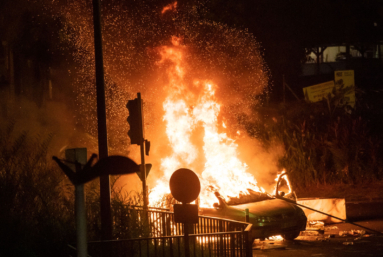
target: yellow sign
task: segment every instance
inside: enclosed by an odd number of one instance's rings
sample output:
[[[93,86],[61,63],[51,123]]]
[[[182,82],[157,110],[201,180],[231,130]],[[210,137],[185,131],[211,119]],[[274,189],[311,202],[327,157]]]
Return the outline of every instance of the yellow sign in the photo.
[[[329,98],[329,94],[331,97],[334,86],[334,81],[329,81],[327,82],[303,88],[304,96],[305,96],[305,100],[309,102],[315,102],[320,101],[324,98]]]
[[[339,93],[343,95],[341,102],[341,105],[348,105],[355,108],[355,95],[354,70],[346,70],[344,71],[335,71],[334,75],[335,81],[330,81],[308,87],[303,88],[304,97],[307,102],[316,102],[320,101],[325,98],[325,99],[329,99],[335,96],[335,92]]]
[[[354,71],[352,70],[346,70],[342,71],[336,71],[334,72],[334,76],[336,88],[337,90],[341,90],[344,92],[343,103],[349,105],[354,108],[355,106],[355,88],[354,75]]]

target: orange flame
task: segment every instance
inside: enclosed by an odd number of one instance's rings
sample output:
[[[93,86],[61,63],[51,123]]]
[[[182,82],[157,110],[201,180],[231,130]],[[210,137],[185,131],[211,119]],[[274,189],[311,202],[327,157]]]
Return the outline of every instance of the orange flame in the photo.
[[[176,10],[177,6],[177,2],[175,2],[166,6],[162,9],[161,14],[163,14],[168,11],[172,11]]]
[[[225,133],[218,131],[226,128],[225,122],[219,127],[218,118],[221,106],[215,98],[215,92],[219,87],[212,81],[194,78],[191,86],[185,76],[187,65],[184,56],[187,47],[178,45],[179,38],[172,37],[173,46],[160,48],[160,53],[162,58],[159,64],[172,63],[167,71],[168,83],[168,96],[163,103],[164,115],[163,119],[166,124],[166,131],[172,151],[169,156],[161,160],[161,169],[164,173],[164,177],[153,190],[150,196],[150,203],[159,201],[164,194],[169,193],[168,181],[175,170],[182,167],[193,169],[199,176],[201,183],[200,206],[211,207],[216,200],[215,196],[210,192],[212,188],[219,191],[223,197],[237,197],[240,193],[248,194],[247,189],[264,192],[264,190],[257,187],[257,183],[253,176],[247,172],[248,166],[239,160],[236,142]],[[196,133],[203,130],[202,142],[196,143],[192,140]],[[203,165],[199,165],[202,159],[204,161]]]
[[[292,193],[292,191],[291,187],[290,182],[287,176],[284,176],[283,179],[285,180],[288,187],[289,191],[286,195],[287,195],[291,193]],[[279,179],[282,175],[286,173],[286,171],[284,170],[279,174],[277,174],[277,178],[276,176],[275,180],[278,184]],[[276,184],[274,191],[275,193],[276,191],[276,189],[277,185]],[[278,194],[282,192],[283,191],[279,191]]]

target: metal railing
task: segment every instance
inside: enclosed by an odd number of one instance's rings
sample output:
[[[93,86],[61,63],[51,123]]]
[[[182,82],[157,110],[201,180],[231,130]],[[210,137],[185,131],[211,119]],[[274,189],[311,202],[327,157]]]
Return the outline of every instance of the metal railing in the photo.
[[[184,224],[174,223],[174,213],[161,211],[149,210],[145,227],[145,218],[143,210],[127,208],[117,215],[114,215],[115,224],[126,225],[133,223],[128,219],[136,219],[133,224],[137,225],[137,220],[140,226],[142,234],[132,233],[137,238],[131,238],[106,241],[96,241],[88,243],[89,254],[93,257],[101,256],[102,249],[108,248],[108,256],[135,256],[139,257],[150,256],[159,256],[184,257],[184,253],[185,237],[183,236],[184,230]],[[232,257],[241,256],[252,256],[251,241],[251,231],[252,225],[248,223],[203,216],[199,216],[199,223],[190,225],[189,232],[188,241],[190,252],[190,256],[196,257],[213,256],[228,256]],[[127,226],[119,229],[122,230],[138,229]],[[124,219],[125,221],[119,220]]]
[[[165,236],[182,235],[184,232],[183,225],[174,221],[174,213],[167,211],[149,210],[147,216],[148,230],[148,236],[153,237]],[[204,216],[199,216],[199,220],[198,224],[194,224],[190,232],[196,234],[207,233],[224,232],[241,231],[245,229],[247,223],[231,220],[217,218]],[[120,230],[130,230],[138,227],[136,225],[144,226],[145,216],[143,209],[134,209],[126,207],[128,208],[121,208],[114,213],[114,226],[122,229]],[[121,236],[117,235],[115,236],[121,239]]]

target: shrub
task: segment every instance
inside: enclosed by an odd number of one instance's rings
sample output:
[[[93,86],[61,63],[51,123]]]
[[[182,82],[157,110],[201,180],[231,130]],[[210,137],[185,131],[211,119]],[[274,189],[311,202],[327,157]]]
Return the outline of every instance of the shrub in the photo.
[[[315,103],[297,102],[275,107],[273,111],[277,114],[270,117],[265,115],[252,125],[253,136],[257,137],[263,144],[265,148],[270,148],[275,141],[282,142],[285,148],[285,153],[279,160],[279,165],[288,172],[295,187],[305,187],[313,185],[332,183],[350,183],[365,182],[382,178],[383,173],[382,146],[382,136],[376,128],[380,126],[378,122],[381,114],[378,112],[374,114],[376,108],[372,108],[375,102],[361,100],[355,109],[340,105],[340,96],[336,94],[335,97]]]
[[[76,238],[74,200],[74,187],[59,168],[47,154],[52,135],[43,138],[39,136],[33,138],[26,132],[15,133],[14,124],[11,124],[4,129],[0,131],[0,200],[1,204],[0,213],[0,256],[68,256],[70,250],[68,244],[75,244]],[[116,188],[115,183],[119,177],[112,177],[111,192],[112,212],[114,223],[114,238],[130,238],[142,236],[148,229],[143,228],[141,222],[137,216],[124,216],[131,205],[141,205],[142,196],[138,194],[123,193],[121,188]],[[85,185],[86,199],[88,240],[99,240],[101,234],[99,181],[95,180]]]
[[[0,201],[2,205],[0,213],[0,256],[59,256],[65,253],[66,247],[63,243],[73,238],[74,233],[73,210],[73,200],[63,197],[65,179],[59,170],[49,164],[46,158],[48,146],[51,136],[44,139],[37,137],[33,139],[25,132],[14,136],[13,130],[14,126],[12,124],[0,132]]]

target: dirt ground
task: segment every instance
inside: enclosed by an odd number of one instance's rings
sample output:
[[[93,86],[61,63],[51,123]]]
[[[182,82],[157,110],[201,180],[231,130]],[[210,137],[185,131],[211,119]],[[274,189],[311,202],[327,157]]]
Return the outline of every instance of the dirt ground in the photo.
[[[296,193],[298,198],[316,197],[321,198],[345,198],[347,202],[355,202],[362,201],[366,202],[383,201],[383,181],[376,182],[350,185],[346,184],[328,185],[312,186],[314,187],[296,189]]]

